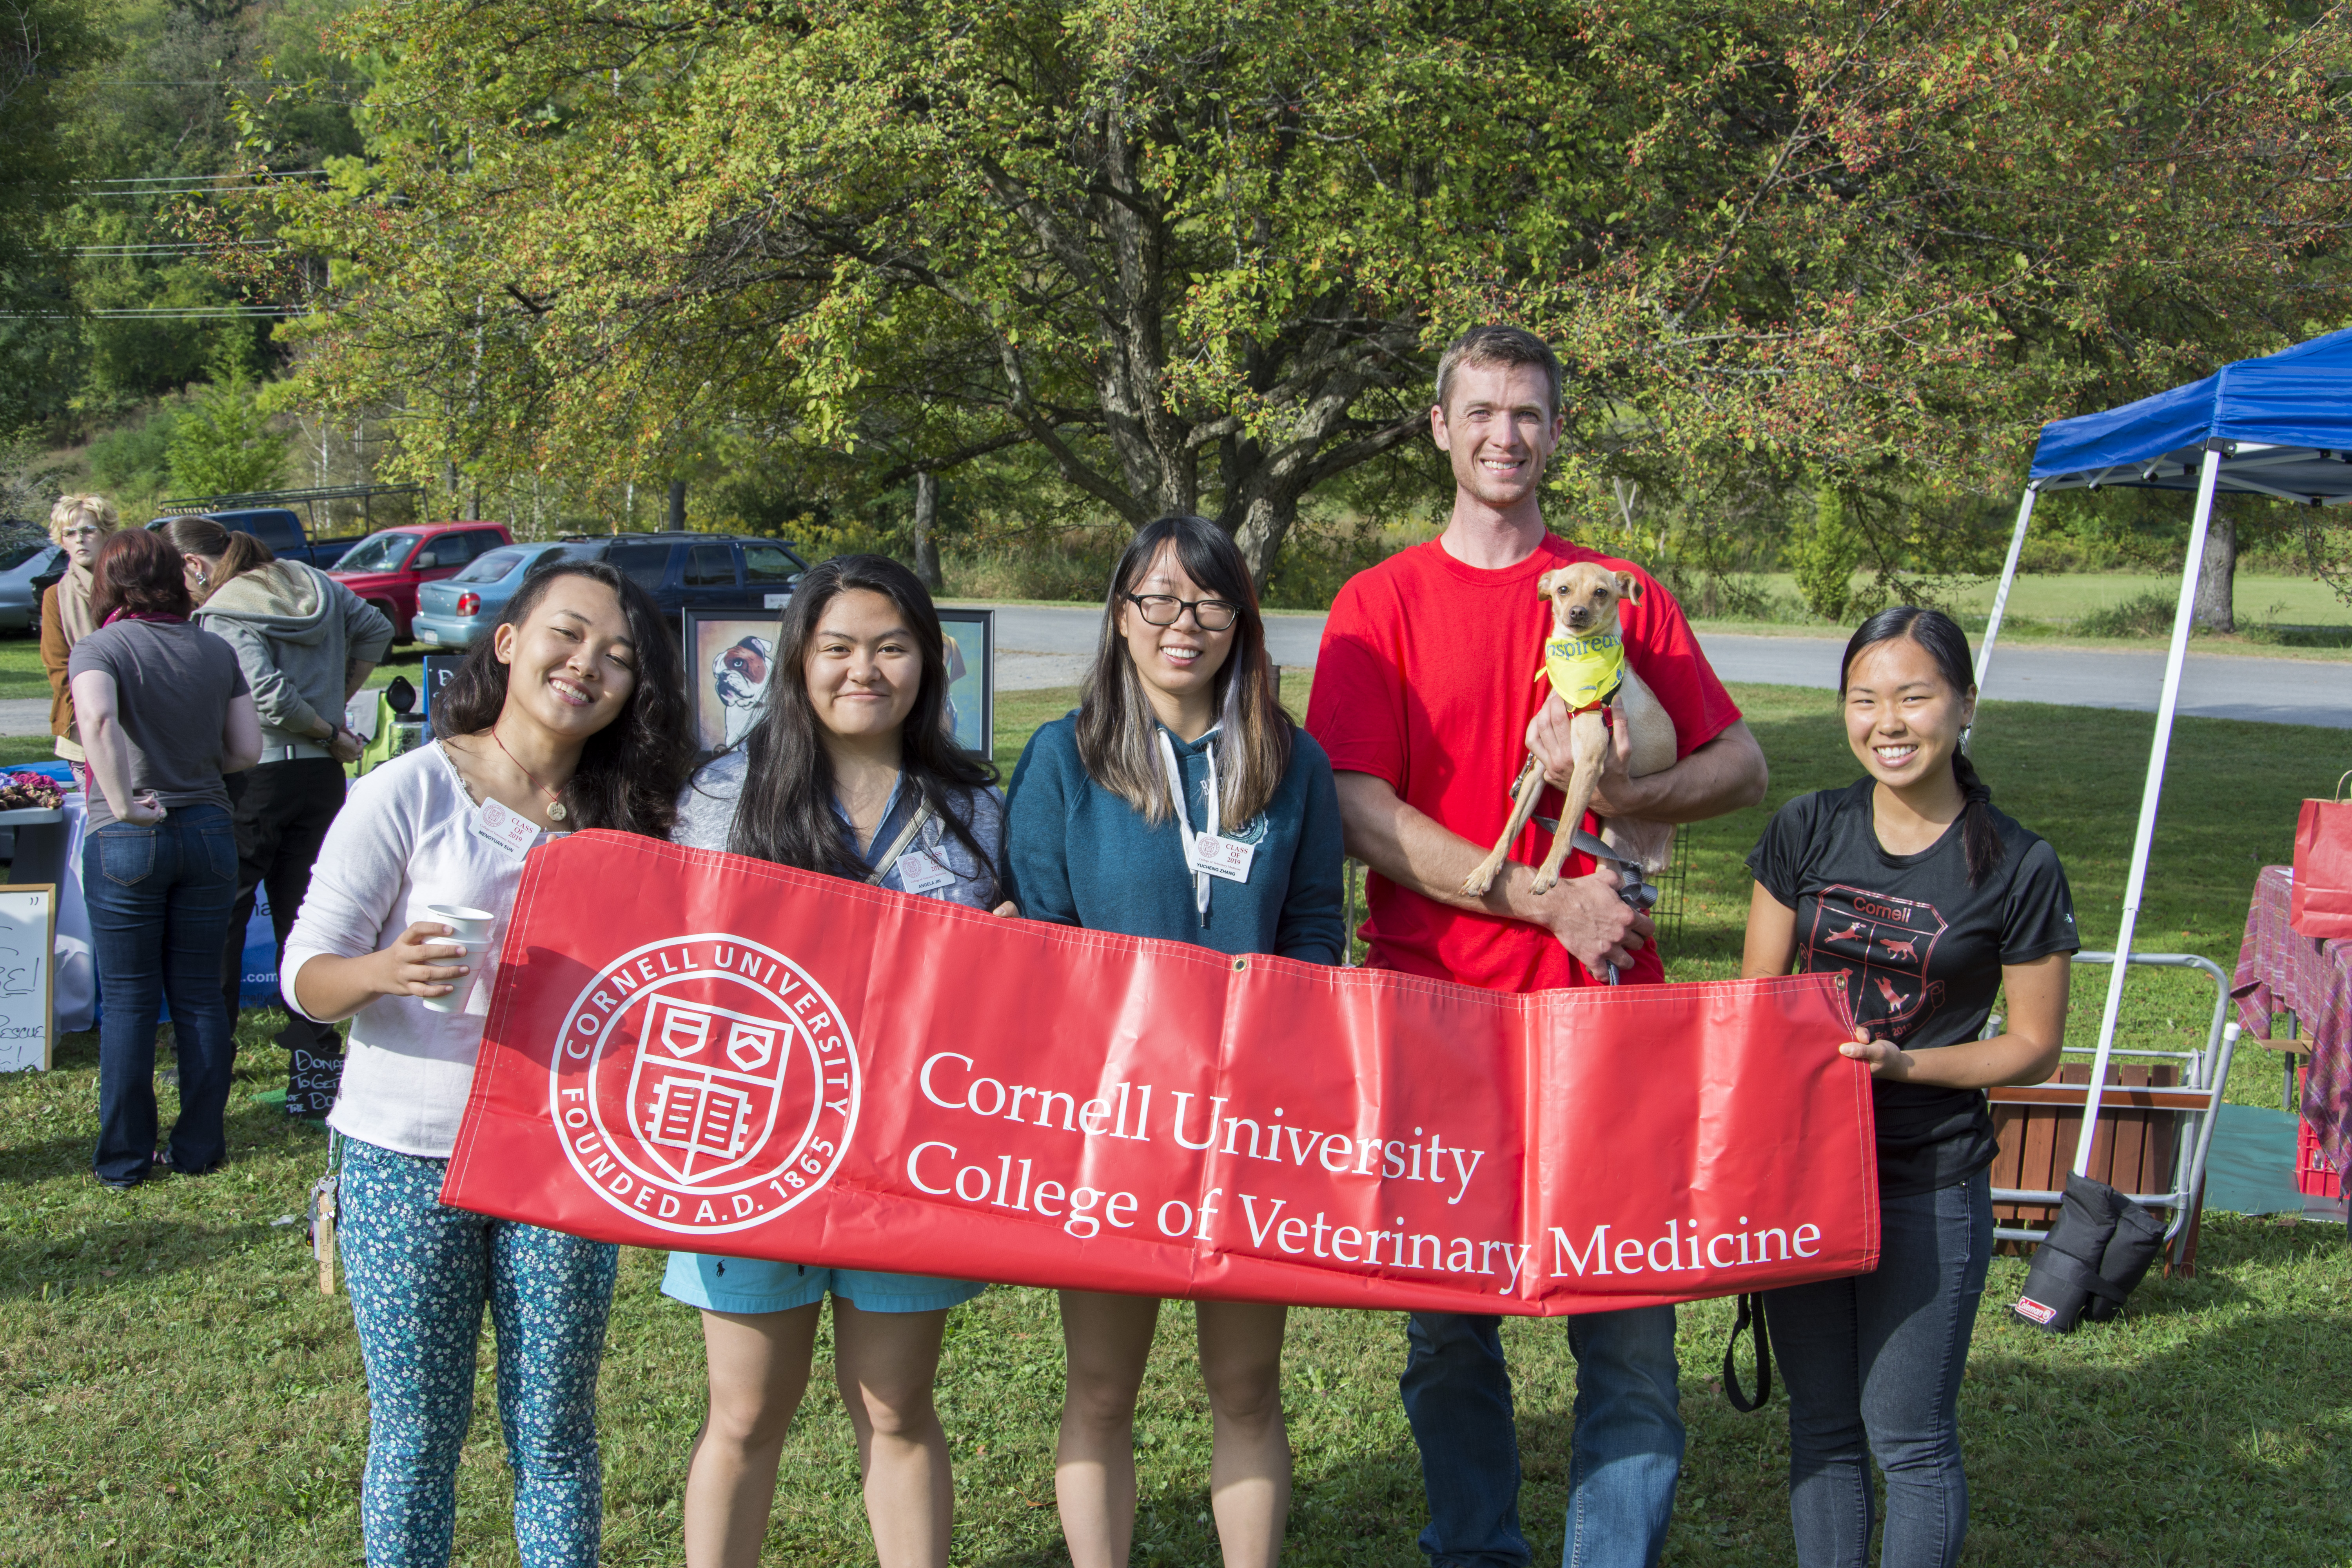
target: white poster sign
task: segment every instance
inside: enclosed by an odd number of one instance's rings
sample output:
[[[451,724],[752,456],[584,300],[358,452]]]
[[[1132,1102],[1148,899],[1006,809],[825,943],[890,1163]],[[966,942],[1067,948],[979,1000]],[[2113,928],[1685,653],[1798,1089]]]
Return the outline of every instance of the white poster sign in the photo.
[[[50,1068],[55,1029],[52,999],[57,889],[53,883],[0,885],[0,1072]]]

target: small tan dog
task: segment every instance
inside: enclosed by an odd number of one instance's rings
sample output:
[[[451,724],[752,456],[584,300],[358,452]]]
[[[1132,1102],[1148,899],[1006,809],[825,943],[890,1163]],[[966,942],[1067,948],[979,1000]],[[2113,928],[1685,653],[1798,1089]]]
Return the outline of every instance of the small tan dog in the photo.
[[[1629,775],[1641,776],[1667,769],[1675,762],[1677,737],[1672,720],[1625,659],[1617,617],[1620,599],[1640,600],[1640,581],[1628,572],[1612,574],[1593,563],[1580,563],[1547,572],[1538,579],[1538,596],[1552,602],[1554,620],[1537,679],[1549,682],[1570,710],[1573,766],[1556,837],[1531,888],[1539,896],[1558,884],[1562,864],[1596,787],[1611,740],[1605,708],[1630,734]],[[1545,784],[1542,767],[1533,752],[1533,720],[1528,736],[1528,754],[1515,788],[1513,815],[1491,853],[1464,881],[1463,891],[1483,897],[1507,859],[1508,848],[1528,823]],[[1675,832],[1673,824],[1623,818],[1604,820],[1601,838],[1621,855],[1654,875],[1665,869]]]

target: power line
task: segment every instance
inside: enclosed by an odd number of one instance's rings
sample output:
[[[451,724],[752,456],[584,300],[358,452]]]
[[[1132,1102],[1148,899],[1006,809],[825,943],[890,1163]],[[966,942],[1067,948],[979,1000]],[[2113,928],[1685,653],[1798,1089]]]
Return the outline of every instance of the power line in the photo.
[[[225,249],[281,248],[278,243],[244,240],[219,241],[167,241],[82,246],[68,247],[79,254],[96,254],[205,251]]]
[[[111,199],[143,200],[165,200],[181,197],[212,197],[224,199],[239,195],[265,195],[272,194],[273,187],[266,183],[250,184],[167,187],[142,190],[95,190],[76,192],[72,198],[76,203]]]
[[[341,86],[373,86],[373,80],[361,79],[204,79],[184,80],[142,79],[93,79],[86,85],[131,87],[289,86],[311,85]]]
[[[278,178],[326,174],[328,171],[321,169],[300,169],[281,171],[234,172],[212,175],[195,174],[174,176],[137,176],[77,180],[70,184],[85,186],[142,185],[160,184],[212,186],[222,181],[258,181]]]
[[[106,319],[182,320],[254,319],[287,319],[310,313],[305,307],[159,307],[131,309],[104,309],[80,312],[18,312],[0,313],[0,320],[75,320],[81,316]]]
[[[87,312],[93,317],[119,319],[286,317],[309,313],[304,307],[169,307],[102,309]]]
[[[130,256],[201,253],[223,250],[247,250],[255,254],[272,254],[285,247],[274,244],[264,248],[240,241],[146,245],[88,246],[70,247],[71,253],[79,255],[123,257]]]

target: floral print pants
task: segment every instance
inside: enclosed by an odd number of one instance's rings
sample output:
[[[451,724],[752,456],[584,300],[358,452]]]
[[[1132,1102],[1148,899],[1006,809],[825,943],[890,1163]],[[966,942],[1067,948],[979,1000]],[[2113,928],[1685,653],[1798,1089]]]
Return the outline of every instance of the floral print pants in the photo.
[[[367,1376],[372,1418],[361,1505],[369,1568],[445,1568],[452,1554],[457,1468],[472,1415],[478,1342],[486,1301],[496,1331],[498,1402],[514,1482],[514,1523],[523,1568],[594,1568],[601,1546],[602,1473],[595,1424],[595,1387],[617,1265],[615,1247],[443,1206],[437,1200],[447,1161],[406,1155],[346,1138],[340,1186],[338,1237]]]

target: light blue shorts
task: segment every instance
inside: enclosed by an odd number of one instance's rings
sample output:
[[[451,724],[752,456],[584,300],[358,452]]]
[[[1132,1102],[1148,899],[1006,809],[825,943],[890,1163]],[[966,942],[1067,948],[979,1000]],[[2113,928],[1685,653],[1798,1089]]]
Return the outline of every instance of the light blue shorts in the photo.
[[[730,1313],[763,1313],[794,1310],[821,1300],[828,1291],[868,1312],[902,1313],[943,1310],[974,1299],[987,1288],[983,1284],[905,1274],[844,1269],[674,1251],[670,1252],[661,1289],[664,1295],[704,1310]]]

